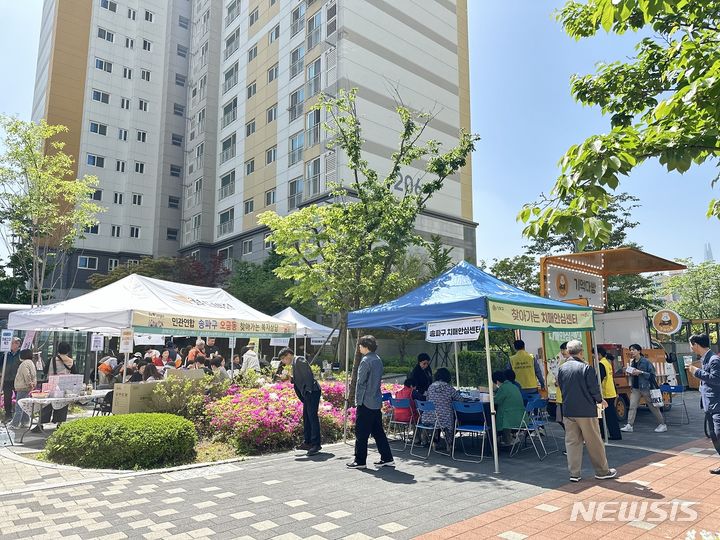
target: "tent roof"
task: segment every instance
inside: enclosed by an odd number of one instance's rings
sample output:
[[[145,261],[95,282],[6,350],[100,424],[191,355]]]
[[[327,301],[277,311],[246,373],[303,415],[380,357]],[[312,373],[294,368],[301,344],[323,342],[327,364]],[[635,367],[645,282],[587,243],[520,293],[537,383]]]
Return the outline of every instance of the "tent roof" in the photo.
[[[684,270],[687,266],[629,247],[544,257],[544,263],[567,268],[590,272],[604,276],[636,274],[647,272],[654,272],[680,270]]]
[[[336,338],[339,334],[338,330],[333,331],[333,328],[328,327],[314,321],[304,316],[290,306],[276,314],[273,317],[296,325],[296,337],[308,337],[325,338],[330,335]]]
[[[105,287],[62,302],[11,313],[8,320],[8,327],[15,330],[58,330],[69,329],[82,331],[115,332],[123,328],[133,327],[136,332],[191,336],[264,337],[278,336],[287,337],[294,335],[295,328],[294,324],[279,320],[253,309],[222,289],[182,284],[132,274]]]
[[[488,300],[500,303],[573,312],[589,312],[589,308],[565,303],[534,295],[508,284],[464,261],[431,281],[392,301],[349,313],[347,325],[351,328],[363,328],[421,329],[427,322],[480,316],[488,317]]]

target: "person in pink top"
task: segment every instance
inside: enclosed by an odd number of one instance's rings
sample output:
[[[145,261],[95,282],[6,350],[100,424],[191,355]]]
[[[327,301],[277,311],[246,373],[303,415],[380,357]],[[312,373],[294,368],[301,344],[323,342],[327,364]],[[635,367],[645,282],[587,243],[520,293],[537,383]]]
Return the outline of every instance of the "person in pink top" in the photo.
[[[410,400],[410,408],[402,408],[396,407],[394,410],[394,420],[400,422],[409,422],[416,423],[418,419],[418,415],[413,397],[413,393],[415,389],[415,381],[411,378],[406,378],[403,388],[396,392],[394,398],[397,400],[406,399]]]

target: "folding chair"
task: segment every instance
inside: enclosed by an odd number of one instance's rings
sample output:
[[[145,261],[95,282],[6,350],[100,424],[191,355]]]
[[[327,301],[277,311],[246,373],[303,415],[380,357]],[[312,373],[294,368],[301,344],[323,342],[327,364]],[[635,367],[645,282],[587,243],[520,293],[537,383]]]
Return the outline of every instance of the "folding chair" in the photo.
[[[489,444],[492,446],[491,435],[488,431],[485,416],[484,405],[480,402],[457,402],[453,402],[453,407],[455,414],[455,436],[453,439],[451,456],[453,460],[475,463],[481,463],[484,457],[484,452],[485,440],[488,439]],[[482,440],[480,455],[470,454],[465,448],[463,433],[468,433],[472,436],[480,436]],[[481,423],[462,423],[461,416],[472,414],[476,415],[481,414],[483,419]],[[462,450],[465,456],[480,458],[479,460],[465,459],[455,457],[455,447],[458,439],[460,439]]]
[[[93,411],[92,416],[101,415],[110,415],[112,411],[112,406],[114,391],[111,390],[103,397],[95,400],[95,403]]]
[[[392,396],[390,392],[382,392],[382,402],[381,407],[383,423],[387,426],[393,412],[386,407],[385,406],[386,402],[388,405]]]
[[[391,396],[390,399],[390,404],[392,408],[392,411],[389,423],[388,434],[393,434],[396,436],[396,440],[402,440],[403,444],[403,451],[406,449],[408,436],[412,427],[412,413],[411,402],[409,398],[403,399],[396,399]],[[410,413],[410,420],[408,421],[396,420],[396,409],[407,409]],[[402,439],[398,438],[401,434]]]
[[[520,451],[521,439],[525,448],[528,437],[539,459],[542,460],[549,454],[542,439],[541,431],[545,431],[545,427],[549,423],[539,418],[535,411],[546,407],[547,401],[537,398],[529,401],[525,407],[525,412],[522,418],[520,425],[517,429],[516,438],[510,451],[510,456],[514,456]],[[541,447],[543,454],[539,453]]]
[[[427,459],[432,451],[436,433],[440,427],[439,428],[437,413],[433,423],[422,423],[422,414],[426,412],[431,412],[435,413],[436,409],[435,404],[430,401],[425,401],[415,400],[416,406],[421,418],[415,426],[415,433],[412,440],[410,452],[410,455],[424,459]],[[423,455],[414,454],[413,451],[417,435],[423,431],[430,431],[431,433],[427,454],[423,456]],[[435,452],[445,455],[449,455],[448,453],[442,452],[435,449]]]
[[[672,398],[672,405],[671,410],[675,408],[676,402],[676,396],[680,397],[677,405],[682,405],[683,409],[680,413],[680,423],[675,423],[667,422],[668,424],[677,425],[689,424],[690,420],[685,399],[685,387],[681,385],[674,386],[667,384],[662,384],[660,387],[661,392],[670,394]],[[670,411],[665,412],[668,417]],[[684,417],[687,421],[683,421]]]

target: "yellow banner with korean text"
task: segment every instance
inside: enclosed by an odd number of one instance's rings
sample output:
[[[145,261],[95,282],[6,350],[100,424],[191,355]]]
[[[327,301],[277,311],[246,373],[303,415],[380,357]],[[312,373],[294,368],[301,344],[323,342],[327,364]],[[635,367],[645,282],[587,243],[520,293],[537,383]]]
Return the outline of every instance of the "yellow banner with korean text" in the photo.
[[[291,337],[295,335],[295,325],[291,323],[254,321],[231,318],[201,317],[190,317],[186,315],[175,315],[163,313],[134,311],[132,319],[133,330],[138,333],[147,333],[184,336],[240,337],[268,339],[274,337]]]
[[[570,330],[594,330],[594,324],[593,313],[591,309],[569,309],[546,307],[540,305],[530,306],[521,304],[501,302],[493,300],[488,300],[488,319],[492,325],[531,330],[551,331]]]

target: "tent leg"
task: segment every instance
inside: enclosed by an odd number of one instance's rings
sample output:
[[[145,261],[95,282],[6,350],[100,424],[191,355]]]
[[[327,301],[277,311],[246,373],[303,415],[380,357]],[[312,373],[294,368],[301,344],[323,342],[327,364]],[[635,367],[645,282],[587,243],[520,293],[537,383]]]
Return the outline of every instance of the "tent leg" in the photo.
[[[484,332],[486,355],[486,363],[488,379],[488,385],[490,404],[491,418],[492,434],[493,438],[492,443],[495,473],[500,473],[499,465],[498,444],[498,437],[496,421],[496,414],[494,402],[494,392],[492,380],[492,368],[490,350],[489,332],[488,325],[488,320],[484,318]]]
[[[237,338],[229,338],[233,340],[233,342],[230,348],[231,349],[230,360],[230,372],[231,380],[234,379],[234,357],[235,339]]]
[[[98,351],[95,351],[95,382],[95,389],[97,389],[99,380],[98,369]]]
[[[459,368],[458,359],[457,342],[453,342],[454,352],[455,365],[456,379],[456,387],[460,387]]]
[[[349,394],[349,353],[350,331],[348,328],[346,331],[345,370],[345,384],[344,407],[343,430],[343,442],[347,443],[348,418]]]
[[[597,349],[597,345],[596,341],[595,332],[593,331],[591,335],[592,337],[594,351],[595,355],[594,356],[593,365],[595,369],[599,387],[602,389],[602,382],[600,377],[599,362],[599,357]],[[604,428],[604,438],[605,444],[608,444],[608,428],[604,409],[602,415],[602,420]],[[614,375],[611,373],[605,375],[611,377]]]

